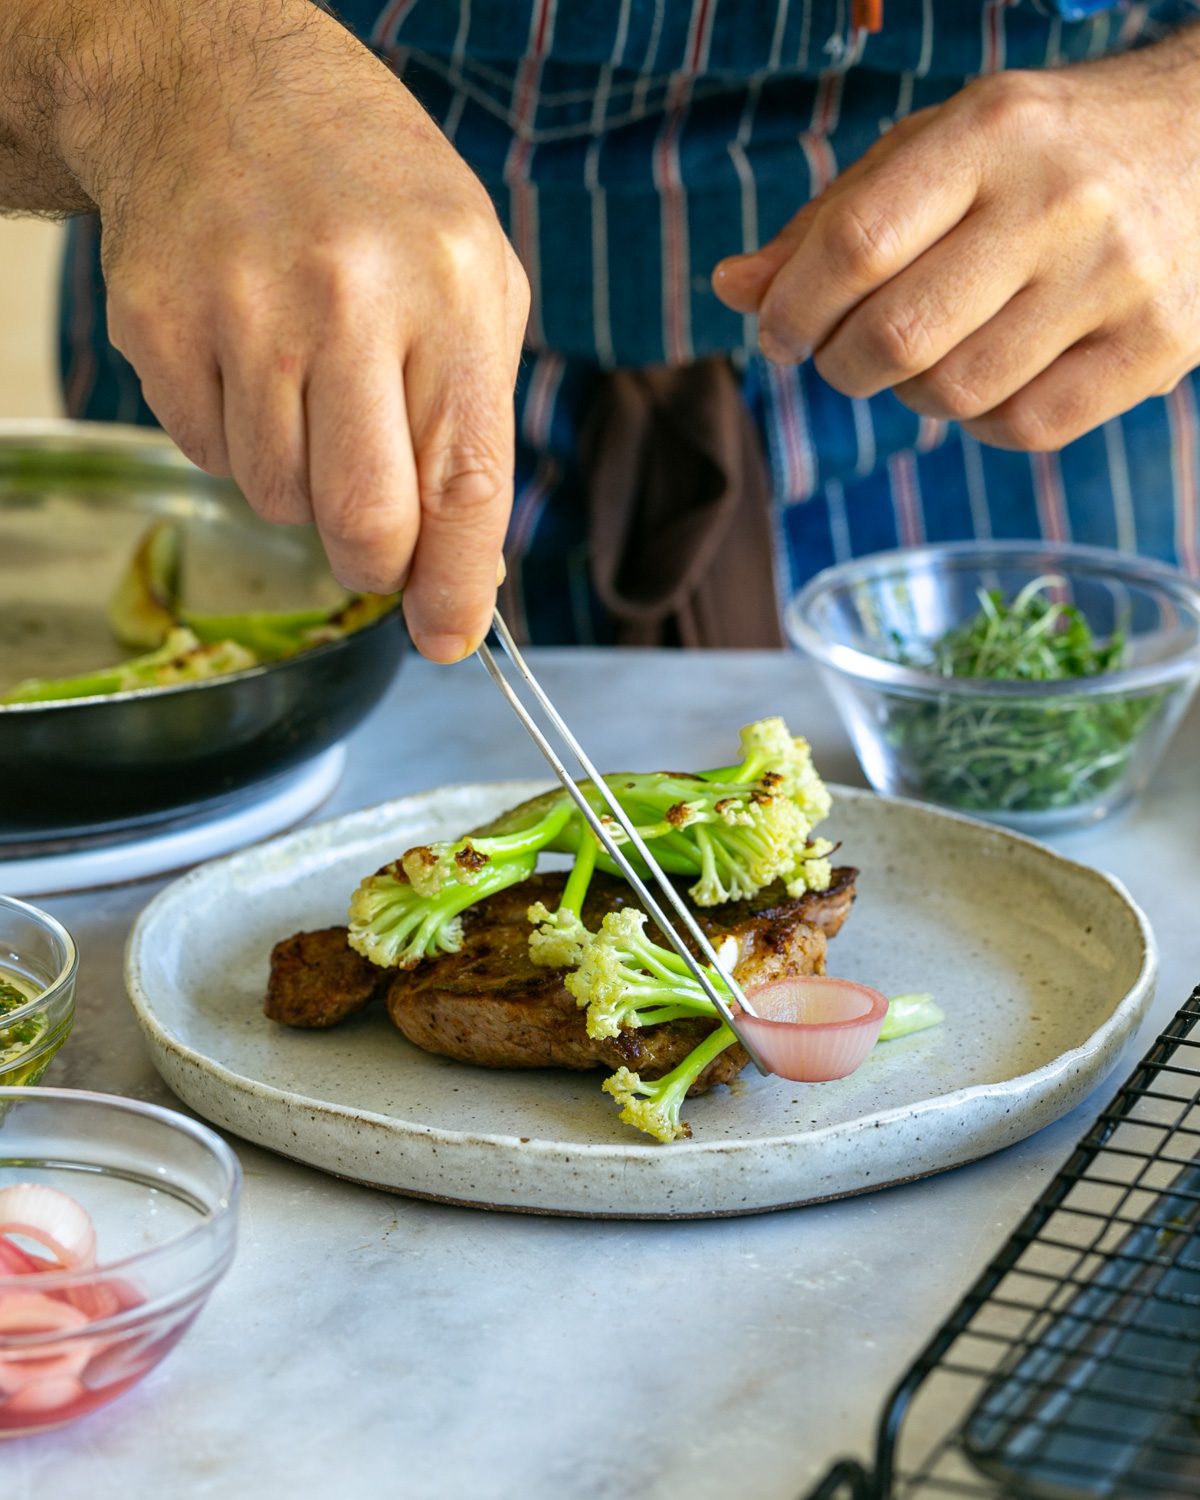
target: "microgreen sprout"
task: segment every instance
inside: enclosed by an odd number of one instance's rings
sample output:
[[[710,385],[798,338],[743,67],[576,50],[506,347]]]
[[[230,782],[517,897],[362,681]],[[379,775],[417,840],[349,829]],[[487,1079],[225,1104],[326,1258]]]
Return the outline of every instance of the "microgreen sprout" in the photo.
[[[1163,701],[1162,691],[1138,695],[1072,696],[1067,688],[1061,698],[1016,702],[999,696],[960,698],[948,693],[931,700],[897,699],[892,707],[887,736],[906,761],[912,779],[929,798],[973,811],[1028,812],[1075,806],[1103,793],[1124,775],[1137,740]],[[922,653],[899,646],[898,660],[945,678],[1041,683],[1094,678],[1121,668],[1128,652],[1124,631],[1117,629],[1105,640],[1098,639],[1079,607],[1052,597],[1064,587],[1064,579],[1049,574],[1030,581],[1007,604],[1000,590],[980,590],[978,614],[941,635]]]

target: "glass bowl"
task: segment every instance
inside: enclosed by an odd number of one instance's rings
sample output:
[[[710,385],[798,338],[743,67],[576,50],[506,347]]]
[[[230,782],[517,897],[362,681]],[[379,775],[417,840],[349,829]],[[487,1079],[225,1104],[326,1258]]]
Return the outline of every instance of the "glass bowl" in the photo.
[[[854,559],[815,576],[784,611],[790,638],[813,657],[846,725],[866,777],[878,791],[932,801],[1034,834],[1101,819],[1145,788],[1200,679],[1200,588],[1176,570],[1108,549],[1034,542],[969,542],[904,549]],[[999,590],[1008,602],[1028,583],[1052,576],[1051,598],[1077,606],[1100,641],[1122,631],[1127,645],[1120,669],[1056,682],[938,676],[929,666],[932,646],[945,632],[979,615],[981,591]]]
[[[39,1182],[71,1195],[91,1216],[96,1232],[97,1263],[92,1269],[0,1275],[0,1438],[41,1431],[75,1420],[119,1396],[159,1363],[183,1336],[233,1258],[241,1174],[235,1155],[212,1130],[170,1110],[116,1097],[70,1090],[0,1088],[0,1188]],[[28,1313],[31,1296],[52,1299],[51,1317]]]
[[[0,896],[0,1086],[28,1085],[37,1082],[68,1035],[74,1018],[75,985],[78,959],[74,942],[64,927],[47,913],[14,898]],[[13,988],[29,997],[23,1005],[12,996]]]

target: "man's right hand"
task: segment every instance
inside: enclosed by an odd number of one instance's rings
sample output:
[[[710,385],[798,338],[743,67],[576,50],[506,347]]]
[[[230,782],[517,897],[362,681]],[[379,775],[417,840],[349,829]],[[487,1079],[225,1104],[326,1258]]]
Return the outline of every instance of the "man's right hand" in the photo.
[[[139,374],[147,400],[169,434],[201,468],[233,476],[256,510],[271,521],[317,524],[335,573],[348,588],[386,592],[404,587],[407,622],[419,649],[437,661],[455,660],[471,651],[488,629],[511,495],[513,456],[512,392],[528,308],[528,284],[484,189],[405,88],[337,23],[306,0],[137,0],[119,6],[88,0],[101,13],[90,36],[94,85],[66,89],[58,124],[63,160],[101,213],[110,336]]]

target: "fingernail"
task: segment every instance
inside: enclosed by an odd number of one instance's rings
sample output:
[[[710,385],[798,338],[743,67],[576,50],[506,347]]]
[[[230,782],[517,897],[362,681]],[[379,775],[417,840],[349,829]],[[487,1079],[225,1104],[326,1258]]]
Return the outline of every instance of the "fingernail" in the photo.
[[[496,587],[498,588],[505,582],[507,575],[507,570],[504,557],[501,555],[497,563],[496,578]]]
[[[422,655],[440,664],[449,664],[460,661],[470,654],[472,649],[471,643],[465,638],[456,635],[417,636],[416,643]]]
[[[726,257],[717,263],[713,271],[713,280],[718,281],[724,280],[728,275],[736,275],[746,268],[752,268],[757,252],[745,252]]]

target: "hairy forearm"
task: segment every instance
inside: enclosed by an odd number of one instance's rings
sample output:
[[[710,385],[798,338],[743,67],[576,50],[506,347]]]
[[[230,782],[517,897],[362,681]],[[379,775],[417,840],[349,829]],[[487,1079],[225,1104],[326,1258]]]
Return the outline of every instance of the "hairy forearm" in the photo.
[[[186,111],[199,111],[211,117],[226,83],[242,94],[247,87],[279,85],[281,73],[296,73],[296,44],[305,45],[309,31],[316,48],[344,45],[351,40],[308,0],[9,0],[0,10],[0,210],[63,214],[119,205],[130,172],[168,169],[175,124]]]
[[[63,97],[74,66],[73,58],[80,39],[86,6],[75,7],[72,0],[16,0],[0,14],[0,206],[5,210],[57,213],[78,212],[91,206],[89,197],[65,161],[60,141],[60,121]]]

